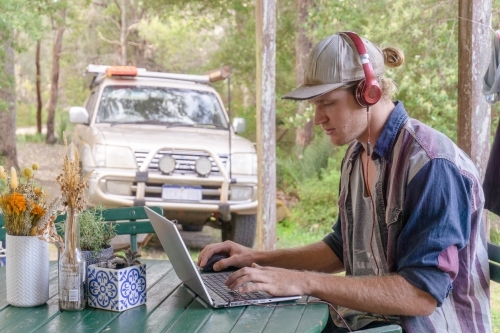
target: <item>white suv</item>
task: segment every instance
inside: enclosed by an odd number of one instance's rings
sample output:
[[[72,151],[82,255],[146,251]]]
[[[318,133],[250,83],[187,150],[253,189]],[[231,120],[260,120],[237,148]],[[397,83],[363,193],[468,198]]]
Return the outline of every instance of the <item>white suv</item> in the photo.
[[[234,118],[232,127],[219,95],[209,83],[225,77],[224,72],[207,75],[190,75],[149,72],[143,69],[133,67],[88,65],[87,72],[94,76],[84,107],[71,107],[70,112],[70,122],[76,123],[73,140],[81,156],[83,173],[94,170],[89,180],[88,196],[91,205],[102,204],[107,207],[132,206],[161,206],[169,219],[177,219],[186,231],[200,230],[207,223],[222,229],[222,240],[230,239],[251,248],[255,239],[257,203],[257,157],[254,144],[236,134],[245,131],[245,121],[241,118]]]

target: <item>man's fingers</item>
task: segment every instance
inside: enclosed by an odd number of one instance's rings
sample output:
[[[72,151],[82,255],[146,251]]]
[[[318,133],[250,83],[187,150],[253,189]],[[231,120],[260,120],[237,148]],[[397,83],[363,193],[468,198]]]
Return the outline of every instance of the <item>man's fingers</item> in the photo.
[[[213,265],[213,270],[215,271],[219,271],[224,269],[230,266],[231,265],[226,262],[231,260],[229,259],[231,258],[226,258],[228,259],[222,259],[217,262]]]
[[[198,262],[197,260],[198,266],[203,267],[205,266],[208,259],[209,258],[213,255],[213,250],[214,244],[209,244],[211,245],[207,245],[200,253],[198,257]]]
[[[198,266],[203,267],[205,266],[207,262],[210,257],[217,253],[224,252],[230,253],[231,249],[231,243],[229,242],[224,242],[222,243],[210,244],[205,247],[200,253],[198,257]]]
[[[225,284],[231,289],[234,290],[239,287],[250,282],[255,283],[269,283],[270,277],[264,274],[254,268],[246,267],[231,274]]]
[[[229,275],[229,276],[225,283],[227,287],[233,290],[238,287],[245,283],[250,282],[251,282],[250,272],[252,269],[248,267],[245,267]]]
[[[270,294],[272,294],[271,290],[269,285],[265,283],[249,283],[240,287],[236,290],[240,293],[247,293],[259,291],[264,291]]]

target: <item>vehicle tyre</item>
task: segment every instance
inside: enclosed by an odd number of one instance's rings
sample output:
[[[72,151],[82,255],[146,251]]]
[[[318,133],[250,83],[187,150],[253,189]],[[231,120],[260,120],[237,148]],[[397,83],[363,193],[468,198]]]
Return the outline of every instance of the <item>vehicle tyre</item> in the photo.
[[[204,226],[203,224],[199,225],[195,224],[181,224],[182,226],[183,231],[190,232],[197,232],[202,231]]]
[[[232,218],[230,222],[223,222],[221,227],[222,235],[222,241],[230,240],[242,245],[248,247],[252,248],[255,240],[257,223],[257,215],[244,215],[232,214]]]

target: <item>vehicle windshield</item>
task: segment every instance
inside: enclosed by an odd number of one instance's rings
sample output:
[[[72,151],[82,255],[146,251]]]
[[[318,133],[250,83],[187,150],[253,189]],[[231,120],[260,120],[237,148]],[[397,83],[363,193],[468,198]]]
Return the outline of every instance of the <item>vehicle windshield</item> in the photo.
[[[98,111],[96,122],[101,123],[123,124],[130,123],[142,123],[181,126],[197,126],[221,128],[229,128],[219,101],[212,92],[199,91],[184,89],[161,87],[139,86],[105,86]]]

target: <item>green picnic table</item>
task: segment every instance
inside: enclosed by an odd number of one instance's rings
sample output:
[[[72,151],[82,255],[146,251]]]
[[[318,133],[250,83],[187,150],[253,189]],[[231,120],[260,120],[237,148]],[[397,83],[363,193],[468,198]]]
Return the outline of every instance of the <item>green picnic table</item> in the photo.
[[[47,303],[37,307],[25,308],[10,306],[6,301],[6,284],[5,279],[6,267],[0,267],[0,332],[24,333],[29,332],[177,332],[185,333],[190,332],[220,333],[225,332],[321,332],[327,321],[329,315],[328,306],[322,303],[306,304],[307,299],[305,297],[294,305],[279,307],[251,306],[222,309],[213,309],[180,282],[168,260],[142,260],[147,266],[147,304],[121,312],[115,312],[88,307],[81,311],[75,312],[59,310],[58,295],[57,262],[50,262],[50,297]]]

